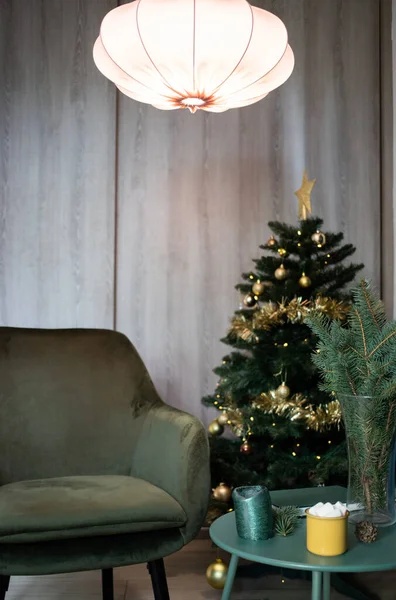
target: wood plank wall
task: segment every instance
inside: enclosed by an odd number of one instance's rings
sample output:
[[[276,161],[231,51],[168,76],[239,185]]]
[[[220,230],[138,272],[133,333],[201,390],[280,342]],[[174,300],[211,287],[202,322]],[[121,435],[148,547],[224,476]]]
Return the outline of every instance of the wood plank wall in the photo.
[[[393,148],[395,138],[393,133],[394,121],[394,102],[393,81],[394,77],[392,65],[396,64],[392,56],[393,49],[392,32],[392,14],[395,19],[396,10],[392,8],[392,0],[380,0],[380,60],[381,68],[380,72],[381,88],[380,92],[381,102],[380,106],[381,138],[381,158],[380,162],[381,182],[381,286],[382,296],[390,318],[396,316],[394,257],[395,245],[393,241],[395,229],[394,222],[394,202],[396,197],[393,191],[394,181],[394,162],[396,154]]]
[[[1,191],[0,220],[0,318],[2,324],[34,327],[113,326],[114,301],[115,107],[116,92],[113,86],[105,81],[92,64],[92,46],[104,13],[117,4],[111,0],[1,0],[0,39],[1,48],[0,63],[1,90],[0,117],[0,186]]]
[[[128,335],[141,353],[163,398],[172,404],[207,418],[199,402],[202,395],[212,390],[216,380],[211,371],[226,350],[219,342],[240,299],[233,287],[268,237],[267,220],[278,218],[292,222],[296,220],[296,201],[292,192],[299,187],[304,166],[318,180],[313,198],[314,212],[323,216],[327,229],[344,231],[347,240],[359,246],[356,258],[366,263],[366,274],[381,283],[380,245],[381,227],[380,194],[380,35],[378,0],[264,0],[255,3],[279,15],[287,25],[297,64],[290,81],[257,105],[219,115],[162,112],[119,95],[117,102],[114,88],[95,70],[90,53],[101,19],[117,0],[0,0],[2,102],[0,106],[1,187],[0,250],[0,324],[49,327],[72,326],[115,327]]]

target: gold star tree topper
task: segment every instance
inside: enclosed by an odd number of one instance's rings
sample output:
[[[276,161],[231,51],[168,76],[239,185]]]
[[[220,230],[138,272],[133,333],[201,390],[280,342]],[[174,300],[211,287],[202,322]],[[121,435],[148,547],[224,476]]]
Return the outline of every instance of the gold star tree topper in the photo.
[[[298,212],[298,216],[300,220],[305,220],[309,217],[307,216],[312,213],[310,195],[311,197],[312,190],[316,182],[316,179],[310,180],[308,178],[307,172],[308,171],[304,170],[302,183],[300,188],[295,192],[299,202]]]

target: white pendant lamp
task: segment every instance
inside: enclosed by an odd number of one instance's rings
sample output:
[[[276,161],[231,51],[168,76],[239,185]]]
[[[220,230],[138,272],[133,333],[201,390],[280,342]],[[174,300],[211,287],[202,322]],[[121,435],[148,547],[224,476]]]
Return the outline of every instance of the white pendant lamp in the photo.
[[[113,9],[105,17],[101,25],[100,34],[94,46],[94,60],[99,70],[116,85],[121,92],[138,101],[151,104],[157,108],[167,110],[187,108],[193,113],[199,109],[214,112],[221,112],[255,103],[286,81],[291,74],[294,66],[294,55],[288,43],[287,30],[281,20],[270,12],[252,6],[245,0],[136,0]]]

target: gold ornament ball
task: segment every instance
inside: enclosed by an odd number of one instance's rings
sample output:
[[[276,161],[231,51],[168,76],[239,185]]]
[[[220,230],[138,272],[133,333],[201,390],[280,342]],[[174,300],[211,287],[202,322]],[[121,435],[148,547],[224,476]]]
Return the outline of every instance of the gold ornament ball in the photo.
[[[257,302],[257,301],[253,294],[249,293],[244,297],[243,303],[246,307],[251,308],[255,306]]]
[[[287,272],[282,263],[279,268],[276,269],[274,274],[276,279],[280,280],[280,281],[285,279],[287,276]]]
[[[223,589],[225,584],[228,570],[228,567],[219,557],[215,562],[209,565],[206,571],[206,578],[208,583],[212,588],[217,589]]]
[[[224,412],[218,416],[217,419],[218,423],[223,426],[225,426],[227,423],[229,419],[228,414],[225,412]]]
[[[299,280],[299,284],[301,287],[308,288],[312,283],[310,278],[303,273],[300,279]]]
[[[252,287],[253,294],[259,296],[263,293],[265,289],[265,285],[259,281],[258,281],[254,283]]]
[[[246,455],[247,455],[251,454],[253,450],[251,445],[246,441],[241,445],[240,450],[240,452]]]
[[[279,397],[283,399],[287,399],[289,397],[290,393],[290,389],[284,382],[277,388],[276,392]]]
[[[287,254],[287,250],[284,248],[280,248],[278,249],[278,253],[281,257],[285,257]]]
[[[216,436],[217,436],[221,435],[224,431],[224,426],[219,423],[217,419],[216,419],[209,425],[208,429],[210,434]]]
[[[317,244],[320,247],[324,246],[326,242],[326,237],[324,233],[318,230],[312,235],[312,237],[311,238],[313,242]]]
[[[228,503],[231,499],[232,493],[232,489],[224,483],[220,483],[217,487],[212,490],[213,492],[213,498],[218,501]]]
[[[273,247],[277,245],[277,243],[274,237],[272,236],[271,236],[267,243],[268,248],[269,247]]]

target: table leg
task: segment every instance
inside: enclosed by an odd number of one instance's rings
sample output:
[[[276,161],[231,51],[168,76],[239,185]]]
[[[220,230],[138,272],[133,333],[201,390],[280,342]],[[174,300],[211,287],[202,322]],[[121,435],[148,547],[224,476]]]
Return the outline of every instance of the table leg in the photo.
[[[322,592],[322,572],[320,571],[313,571],[312,574],[312,600],[321,600]]]
[[[229,600],[233,585],[236,571],[239,559],[239,556],[232,554],[230,562],[228,569],[227,577],[221,598],[221,600]]]
[[[322,600],[330,600],[330,592],[331,588],[330,581],[330,573],[328,572],[323,572],[322,576],[323,578],[323,595]]]

